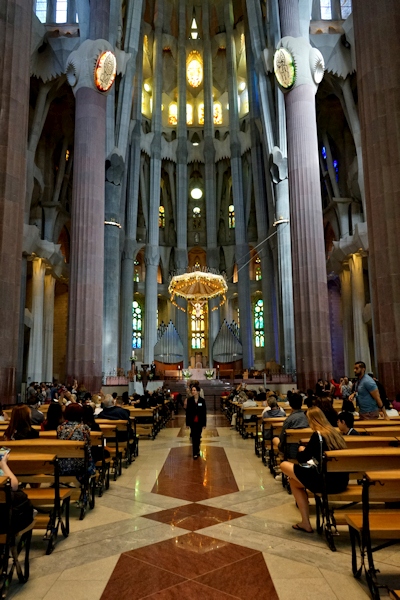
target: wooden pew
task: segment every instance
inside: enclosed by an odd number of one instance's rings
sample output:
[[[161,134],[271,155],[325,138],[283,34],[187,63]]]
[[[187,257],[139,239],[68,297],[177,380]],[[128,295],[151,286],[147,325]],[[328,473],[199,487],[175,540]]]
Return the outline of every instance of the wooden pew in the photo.
[[[379,589],[389,589],[386,585],[379,584],[377,577],[379,571],[375,567],[373,553],[384,548],[400,542],[400,510],[389,508],[370,511],[371,502],[380,502],[381,504],[389,502],[398,502],[400,497],[400,470],[388,470],[374,472],[367,471],[361,481],[362,489],[362,511],[353,512],[345,515],[349,528],[352,550],[352,566],[353,574],[356,578],[360,577],[363,570],[365,571],[366,579],[372,598],[380,598]],[[360,565],[358,565],[357,554],[357,548],[360,548]],[[379,541],[379,546],[371,546],[374,539]],[[398,594],[393,590],[392,599]]]
[[[10,468],[17,477],[20,483],[40,483],[53,487],[25,488],[24,490],[32,504],[40,512],[35,518],[34,529],[46,530],[45,539],[47,543],[46,555],[54,550],[57,537],[60,530],[65,538],[69,533],[69,511],[72,489],[64,488],[60,489],[60,481],[58,461],[55,454],[21,453],[12,451],[7,458]]]
[[[376,447],[374,448],[363,448],[334,450],[325,452],[322,472],[323,479],[328,473],[343,472],[352,474],[373,471],[400,469],[400,448],[384,447]],[[317,529],[319,533],[324,532],[329,547],[332,551],[336,550],[333,537],[337,530],[337,525],[342,524],[335,515],[330,503],[335,502],[342,502],[357,503],[361,501],[361,490],[359,486],[354,484],[349,484],[348,488],[340,494],[315,494],[316,505]]]
[[[285,417],[277,417],[275,418],[264,418],[261,425],[262,435],[261,457],[264,465],[269,467],[271,474],[275,475],[275,467],[277,466],[275,454],[273,446],[273,437],[280,435],[282,427]],[[268,439],[265,439],[267,434]]]
[[[77,488],[73,488],[71,498],[78,501],[80,509],[80,521],[84,518],[88,506],[92,509],[95,505],[95,488],[96,480],[94,476],[90,477],[88,472],[89,458],[86,446],[84,442],[71,440],[45,439],[36,439],[13,441],[7,441],[7,446],[11,448],[13,453],[26,454],[36,453],[37,454],[49,454],[56,455],[58,459],[79,458],[84,460],[83,478],[79,483]],[[74,477],[73,475],[60,475],[60,482],[69,484]]]
[[[137,435],[141,436],[145,436],[149,437],[154,440],[156,436],[155,414],[157,410],[157,407],[154,407],[142,409],[131,407],[129,407],[130,416],[135,417],[136,421],[136,431]],[[143,422],[143,419],[149,420],[151,422]]]
[[[0,554],[0,598],[5,598],[7,591],[11,584],[15,569],[20,583],[25,583],[29,577],[29,558],[30,546],[34,521],[24,529],[16,533],[13,531],[11,519],[12,511],[11,484],[8,477],[0,476],[0,509],[2,516],[0,523],[0,544],[4,548]],[[19,555],[23,548],[25,553],[23,568],[19,560]]]

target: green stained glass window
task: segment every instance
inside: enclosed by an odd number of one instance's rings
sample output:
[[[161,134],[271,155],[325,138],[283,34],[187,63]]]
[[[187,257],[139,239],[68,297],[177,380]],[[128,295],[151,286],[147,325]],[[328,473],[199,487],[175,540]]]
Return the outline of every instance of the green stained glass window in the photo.
[[[134,301],[132,304],[132,331],[133,329],[132,338],[132,348],[137,349],[142,347],[142,310],[138,302]]]
[[[258,299],[254,307],[254,321],[255,343],[256,347],[264,347],[264,316],[263,299]]]

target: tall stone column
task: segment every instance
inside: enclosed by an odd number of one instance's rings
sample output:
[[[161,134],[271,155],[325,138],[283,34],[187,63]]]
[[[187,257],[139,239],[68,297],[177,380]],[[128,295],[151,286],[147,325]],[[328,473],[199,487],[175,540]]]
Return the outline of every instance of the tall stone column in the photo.
[[[43,381],[43,352],[44,348],[43,339],[44,292],[45,264],[41,258],[37,258],[32,261],[32,327],[30,337],[27,372],[28,381],[32,382],[34,381],[39,382]]]
[[[243,350],[243,368],[251,368],[254,364],[254,351],[251,307],[249,271],[248,261],[249,253],[249,247],[247,241],[247,223],[244,204],[243,181],[241,150],[239,135],[238,98],[236,60],[236,48],[233,33],[233,8],[231,0],[224,4],[224,16],[227,39],[227,59],[230,139],[233,202],[235,210],[235,242],[236,259],[238,270],[238,300],[240,316],[240,333]]]
[[[341,285],[341,303],[342,321],[343,339],[344,361],[344,374],[347,376],[351,376],[353,372],[353,367],[355,360],[354,344],[353,325],[353,314],[351,288],[351,278],[349,268],[344,265],[343,269],[340,275]]]
[[[179,0],[179,35],[177,69],[178,91],[178,114],[177,137],[178,141],[176,171],[176,219],[177,247],[175,253],[176,268],[182,272],[186,270],[188,264],[187,245],[187,216],[188,194],[187,136],[186,113],[186,30],[186,4],[184,0]],[[190,317],[187,311],[192,307],[182,298],[177,298],[176,303],[184,310],[175,309],[175,325],[183,345],[183,366],[187,367],[189,358],[188,325]]]
[[[50,382],[53,380],[53,350],[54,328],[54,309],[55,287],[55,278],[51,274],[45,275],[44,284],[44,304],[43,327],[43,381]]]
[[[206,218],[207,242],[207,263],[210,268],[219,269],[219,253],[217,245],[217,229],[219,218],[217,213],[216,188],[215,152],[214,143],[213,88],[212,55],[210,32],[210,11],[209,0],[203,0],[203,30],[204,99],[204,146],[205,180]],[[209,365],[212,369],[213,363],[212,348],[220,328],[220,320],[219,299],[213,299],[208,302],[209,310],[209,324],[208,333],[209,355]]]
[[[376,354],[379,378],[384,384],[389,398],[393,398],[399,388],[400,374],[400,252],[398,241],[398,233],[400,229],[400,217],[398,200],[400,195],[400,146],[399,142],[400,116],[398,101],[400,94],[400,40],[397,28],[400,18],[400,4],[395,0],[382,0],[378,3],[368,0],[354,0],[353,5],[353,15],[357,69],[358,92],[365,184],[365,197],[368,227],[370,275]]]
[[[162,31],[164,15],[164,5],[163,0],[157,0],[155,11],[155,28],[153,58],[153,100],[152,131],[154,135],[151,147],[150,170],[150,185],[147,241],[145,256],[146,271],[145,288],[145,296],[146,302],[144,320],[144,355],[143,362],[149,364],[154,360],[154,347],[157,341],[157,306],[158,302],[157,293],[157,275],[159,263],[159,235],[158,216],[160,201],[161,175],[161,141],[162,119],[161,111],[162,97]]]
[[[330,318],[330,324],[332,351],[332,357],[333,375],[339,382],[339,378],[346,374],[345,371],[344,355],[343,332],[341,317],[341,307],[340,284],[338,276],[329,277],[328,286],[328,294]]]
[[[128,155],[128,175],[126,199],[125,224],[125,241],[122,255],[121,268],[121,337],[120,360],[121,367],[126,371],[131,370],[131,363],[129,359],[132,353],[132,305],[134,294],[134,261],[139,248],[136,241],[137,235],[137,220],[139,196],[140,168],[141,152],[140,148],[141,126],[141,100],[143,76],[143,45],[139,44],[133,102],[133,112],[134,120]]]
[[[75,378],[90,391],[97,391],[101,385],[102,373],[103,289],[104,275],[105,157],[106,95],[95,88],[93,74],[93,67],[103,50],[113,50],[106,40],[86,40],[77,51],[70,54],[67,63],[67,78],[73,89],[76,101],[73,184],[70,285],[67,362],[67,375],[70,379]]]
[[[324,69],[322,56],[315,48],[311,48],[309,41],[301,37],[298,0],[279,0],[280,18],[282,39],[278,45],[286,48],[292,55],[296,63],[296,78],[292,88],[285,95],[288,150],[288,172],[291,204],[290,211],[293,275],[295,332],[298,385],[301,389],[313,388],[318,378],[331,379],[332,361],[329,324],[329,313],[321,197],[319,173],[315,102],[315,94]]]
[[[124,159],[115,147],[106,162],[105,203],[104,238],[104,264],[103,311],[103,354],[102,358],[103,370],[107,375],[115,374],[119,364],[118,356],[119,346],[119,315],[120,299],[119,295],[120,283],[120,217],[121,187],[125,188],[123,179],[125,168]]]
[[[26,150],[28,130],[30,71],[30,45],[33,9],[33,0],[5,0],[1,2],[0,19],[0,60],[2,67],[0,71],[0,138],[1,142],[0,163],[0,320],[0,397],[3,404],[14,403],[16,396],[16,375],[18,356],[21,278],[22,241],[23,231],[26,178]]]
[[[369,344],[367,327],[363,319],[363,311],[365,307],[365,290],[363,273],[362,258],[359,254],[353,254],[349,260],[349,264],[351,276],[352,302],[353,310],[354,342],[354,351],[356,359],[366,363],[367,372],[371,371],[371,361]]]

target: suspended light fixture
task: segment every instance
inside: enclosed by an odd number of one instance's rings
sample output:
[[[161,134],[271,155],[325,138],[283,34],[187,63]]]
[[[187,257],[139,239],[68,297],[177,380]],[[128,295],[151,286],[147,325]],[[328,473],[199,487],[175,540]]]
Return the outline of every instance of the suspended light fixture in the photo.
[[[225,277],[215,270],[204,267],[202,270],[194,269],[179,275],[175,275],[171,278],[168,290],[171,296],[171,302],[179,309],[186,313],[184,308],[176,304],[175,297],[178,296],[183,298],[190,302],[196,311],[200,311],[202,306],[210,299],[220,296],[221,298],[219,306],[223,305],[226,300],[226,293],[228,289],[227,283]],[[217,310],[217,306],[211,310]]]

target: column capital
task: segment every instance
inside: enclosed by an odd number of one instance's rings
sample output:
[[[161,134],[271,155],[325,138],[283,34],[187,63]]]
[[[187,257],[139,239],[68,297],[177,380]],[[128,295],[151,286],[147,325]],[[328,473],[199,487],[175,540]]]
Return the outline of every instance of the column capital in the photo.
[[[309,41],[301,37],[297,37],[285,36],[278,42],[273,61],[275,74],[280,88],[284,93],[288,92],[302,85],[308,85],[314,87],[314,93],[317,92],[318,86],[324,76],[325,66],[324,60],[320,51],[310,45]],[[294,69],[293,82],[287,77],[291,68]],[[287,52],[278,52],[282,50]]]
[[[106,94],[111,90],[117,69],[117,59],[113,48],[109,42],[103,39],[91,40],[88,39],[83,42],[78,49],[74,51],[68,56],[65,69],[67,80],[71,87],[75,96],[79,88],[89,88],[102,94]],[[95,77],[95,73],[98,61],[101,55],[108,50],[111,53],[107,59],[103,67],[104,76],[102,82],[104,89],[100,89],[96,86]]]

